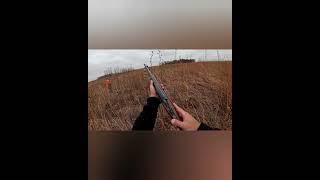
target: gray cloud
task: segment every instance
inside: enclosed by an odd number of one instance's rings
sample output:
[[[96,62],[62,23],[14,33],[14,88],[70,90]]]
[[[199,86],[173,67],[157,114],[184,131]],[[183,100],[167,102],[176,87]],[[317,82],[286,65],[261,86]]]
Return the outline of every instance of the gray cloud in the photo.
[[[152,61],[153,65],[158,65],[160,60],[158,50],[149,49],[144,49],[142,50],[88,50],[88,80],[90,81],[94,80],[98,77],[104,75],[104,71],[108,68],[117,68],[132,67],[135,69],[143,68],[144,63],[150,65],[151,52],[154,51]],[[206,50],[206,54],[204,50],[171,50],[160,50],[160,54],[162,55],[162,61],[172,60],[176,57],[177,59],[182,58],[189,58],[196,59],[197,61],[205,59],[205,53],[208,60],[218,60],[218,55],[217,50]],[[220,60],[232,60],[232,50],[219,50]]]

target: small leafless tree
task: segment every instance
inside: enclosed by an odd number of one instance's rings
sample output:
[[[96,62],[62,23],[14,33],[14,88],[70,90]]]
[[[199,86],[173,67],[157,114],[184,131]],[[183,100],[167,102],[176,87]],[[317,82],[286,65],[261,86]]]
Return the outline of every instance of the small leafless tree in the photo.
[[[163,64],[162,54],[163,53],[159,50],[158,49],[159,62],[159,66],[162,62]]]
[[[218,49],[217,52],[218,60],[220,60],[220,54]]]
[[[152,63],[153,51],[151,51],[150,62],[150,67],[152,67]]]

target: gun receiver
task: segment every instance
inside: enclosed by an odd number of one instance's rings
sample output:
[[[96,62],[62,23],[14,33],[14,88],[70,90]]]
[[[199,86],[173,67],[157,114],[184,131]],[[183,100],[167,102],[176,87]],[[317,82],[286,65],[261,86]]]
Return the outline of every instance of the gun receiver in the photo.
[[[149,77],[153,82],[153,84],[155,88],[156,92],[158,95],[162,103],[162,104],[172,119],[180,119],[177,112],[176,111],[172,103],[169,99],[167,95],[163,89],[162,88],[159,82],[155,76],[152,73],[146,64],[144,64],[145,68],[147,71],[149,75]]]

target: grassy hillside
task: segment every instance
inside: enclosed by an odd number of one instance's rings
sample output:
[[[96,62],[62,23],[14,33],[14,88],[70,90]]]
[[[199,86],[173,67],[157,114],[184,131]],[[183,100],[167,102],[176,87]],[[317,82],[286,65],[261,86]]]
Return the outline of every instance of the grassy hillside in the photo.
[[[192,115],[198,120],[207,124],[210,126],[230,130],[232,129],[232,62],[198,62],[194,63],[172,64],[152,67],[151,70],[159,79],[161,83],[165,84],[166,90],[171,99]],[[116,75],[109,78],[112,82],[111,86],[113,91],[111,94],[104,84],[104,78],[88,83],[88,112],[88,130],[131,130],[133,122],[142,110],[143,106],[146,102],[148,93],[147,88],[148,77],[146,72],[142,69]],[[176,130],[170,123],[170,118],[163,107],[160,105],[156,124],[154,130]]]

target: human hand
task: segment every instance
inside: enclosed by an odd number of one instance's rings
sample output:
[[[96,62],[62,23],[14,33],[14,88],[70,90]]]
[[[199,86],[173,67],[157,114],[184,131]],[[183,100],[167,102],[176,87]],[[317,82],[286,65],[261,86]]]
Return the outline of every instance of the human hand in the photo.
[[[155,88],[153,84],[153,82],[154,81],[150,80],[148,85],[149,87],[149,97],[154,97],[159,98],[159,97],[156,92]],[[164,89],[165,89],[163,84],[160,84],[163,90]]]
[[[181,117],[182,121],[181,121],[177,119],[172,119],[171,122],[174,126],[178,127],[183,130],[189,131],[193,131],[198,130],[199,126],[200,126],[200,122],[199,122],[194,118],[187,112],[174,103],[173,102],[174,107],[176,110],[179,116]]]

